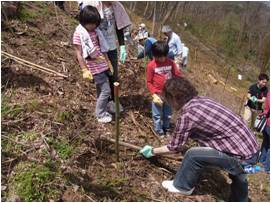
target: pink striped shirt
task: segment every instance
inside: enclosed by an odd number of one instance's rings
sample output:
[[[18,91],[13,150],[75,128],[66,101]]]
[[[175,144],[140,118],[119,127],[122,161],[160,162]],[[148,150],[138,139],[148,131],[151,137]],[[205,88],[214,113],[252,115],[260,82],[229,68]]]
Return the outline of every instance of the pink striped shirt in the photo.
[[[95,75],[103,72],[109,69],[106,60],[100,60],[99,58],[99,61],[94,59],[87,59],[86,62],[86,64],[88,68],[92,74],[93,75]],[[93,32],[89,32],[90,37],[96,49],[98,57],[99,56],[103,56],[103,55],[100,48],[99,43],[98,37],[96,32],[94,30]],[[82,46],[81,45],[80,33],[75,31],[73,37],[73,44]]]

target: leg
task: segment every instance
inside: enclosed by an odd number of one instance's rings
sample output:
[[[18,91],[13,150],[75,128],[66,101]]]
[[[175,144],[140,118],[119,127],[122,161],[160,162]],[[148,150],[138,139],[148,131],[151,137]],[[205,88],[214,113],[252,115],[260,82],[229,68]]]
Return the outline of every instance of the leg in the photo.
[[[161,119],[162,107],[159,106],[152,102],[152,116],[154,124],[154,128],[155,132],[159,133],[157,134],[162,134],[164,133],[161,125]]]
[[[252,113],[250,108],[247,106],[245,106],[244,111],[243,118],[247,125],[248,127],[251,120]]]
[[[238,160],[223,153],[211,148],[207,147],[194,147],[187,151],[185,155],[184,159],[174,179],[173,185],[177,188],[184,191],[189,191],[193,189],[198,182],[199,177],[205,167],[217,167],[226,171],[235,176],[239,175],[243,173],[243,169]],[[242,190],[242,194],[239,192],[240,197],[246,196],[248,188],[246,186],[246,190]],[[245,189],[245,185],[241,185],[244,187]]]
[[[248,200],[248,186],[247,175],[245,174],[233,175],[229,174],[229,176],[232,180],[231,189],[231,195],[229,201],[240,202],[247,202]]]
[[[264,135],[264,139],[265,143],[263,143],[262,148],[263,148],[265,152],[265,156],[263,162],[264,167],[266,172],[269,172],[270,170],[270,126],[266,126],[263,133]]]
[[[164,132],[168,131],[170,127],[170,121],[172,116],[172,112],[171,108],[168,104],[164,103],[163,106],[163,126]]]
[[[100,73],[102,74],[95,75],[94,78],[96,84],[98,97],[97,99],[96,108],[96,116],[97,118],[101,118],[105,116],[106,113],[108,100],[110,96],[110,88],[109,84],[108,79],[105,73]]]
[[[259,161],[260,163],[264,164],[266,160],[267,156],[267,151],[269,147],[268,144],[269,146],[269,138],[267,132],[266,134],[266,129],[264,129],[263,134],[263,141],[261,147],[261,153]]]

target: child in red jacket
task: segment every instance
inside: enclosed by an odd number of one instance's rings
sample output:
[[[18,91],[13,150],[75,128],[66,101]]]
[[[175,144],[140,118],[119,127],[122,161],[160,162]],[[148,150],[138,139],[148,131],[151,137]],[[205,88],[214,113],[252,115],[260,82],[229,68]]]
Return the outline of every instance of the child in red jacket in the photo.
[[[177,67],[175,63],[167,57],[169,51],[169,47],[166,43],[161,41],[158,41],[152,45],[152,53],[154,58],[147,66],[147,75],[146,73],[147,80],[147,86],[151,94],[153,99],[152,104],[152,114],[154,125],[155,132],[161,136],[164,136],[168,132],[170,125],[170,120],[172,113],[171,109],[161,98],[161,93],[164,86],[166,80],[170,79],[173,77],[180,76],[181,74]]]

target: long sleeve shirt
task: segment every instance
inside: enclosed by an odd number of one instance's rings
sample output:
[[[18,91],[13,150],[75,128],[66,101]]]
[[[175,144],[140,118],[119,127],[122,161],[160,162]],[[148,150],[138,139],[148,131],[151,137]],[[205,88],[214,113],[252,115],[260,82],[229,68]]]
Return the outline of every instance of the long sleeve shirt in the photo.
[[[169,40],[168,41],[169,51],[170,55],[173,55],[174,57],[179,55],[182,54],[182,45],[180,37],[175,33],[173,32]]]
[[[230,110],[218,103],[206,97],[195,97],[185,104],[179,113],[177,120],[176,127],[174,131],[172,140],[167,146],[169,150],[178,152],[181,151],[189,138],[197,142],[202,146],[209,147],[233,156],[242,160],[246,160],[250,158],[258,151],[259,147],[255,136],[240,117],[235,114]]]
[[[172,78],[172,77],[181,76],[181,74],[176,65],[173,61],[167,58],[165,62],[161,63],[157,62],[155,59],[150,62],[149,63],[147,66],[147,72],[146,76],[147,82],[147,86],[151,94],[159,94],[161,93],[164,86],[165,81]]]

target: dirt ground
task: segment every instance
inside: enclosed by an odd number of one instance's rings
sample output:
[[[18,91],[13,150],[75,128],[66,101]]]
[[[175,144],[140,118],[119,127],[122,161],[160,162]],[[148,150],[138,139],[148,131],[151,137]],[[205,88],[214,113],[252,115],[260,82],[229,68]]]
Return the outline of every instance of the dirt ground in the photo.
[[[80,68],[76,61],[71,41],[77,22],[75,18],[77,11],[76,5],[72,3],[66,4],[66,12],[57,9],[51,4],[42,2],[36,3],[24,2],[23,7],[28,11],[34,12],[24,16],[23,20],[14,19],[2,23],[2,29],[1,46],[2,50],[19,57],[55,70],[69,76],[67,79],[52,76],[33,69],[28,68],[2,56],[1,70],[2,110],[2,152],[1,159],[2,201],[14,200],[10,190],[10,179],[14,174],[17,165],[21,162],[29,161],[39,164],[50,164],[55,170],[58,181],[51,181],[46,187],[56,188],[61,193],[53,198],[43,198],[44,201],[190,201],[227,201],[230,189],[230,181],[224,171],[208,170],[203,174],[192,196],[185,196],[167,193],[161,186],[161,181],[173,178],[181,162],[158,158],[147,160],[134,151],[121,147],[120,156],[120,162],[115,163],[114,145],[105,141],[101,141],[100,136],[114,137],[114,122],[105,125],[97,123],[94,113],[96,99],[95,94],[95,84],[82,80]],[[120,121],[121,131],[120,140],[139,146],[147,144],[154,146],[159,146],[167,143],[170,138],[162,140],[153,133],[151,115],[151,98],[145,83],[145,61],[138,62],[129,60],[124,65],[120,65],[121,103],[125,110],[122,114]],[[199,49],[196,57],[191,53],[188,72],[183,74],[192,81],[198,89],[201,95],[206,95],[222,103],[237,113],[239,113],[243,90],[233,91],[229,88],[233,84],[228,84],[225,90],[222,84],[214,84],[207,78],[210,73],[220,80],[224,81],[223,77],[214,72],[216,64],[209,55]],[[269,175],[263,174],[258,174],[249,176],[249,195],[252,201],[269,201]],[[9,108],[8,112],[3,112],[3,107]],[[24,139],[29,131],[31,136]],[[64,146],[59,150],[59,145]]]

